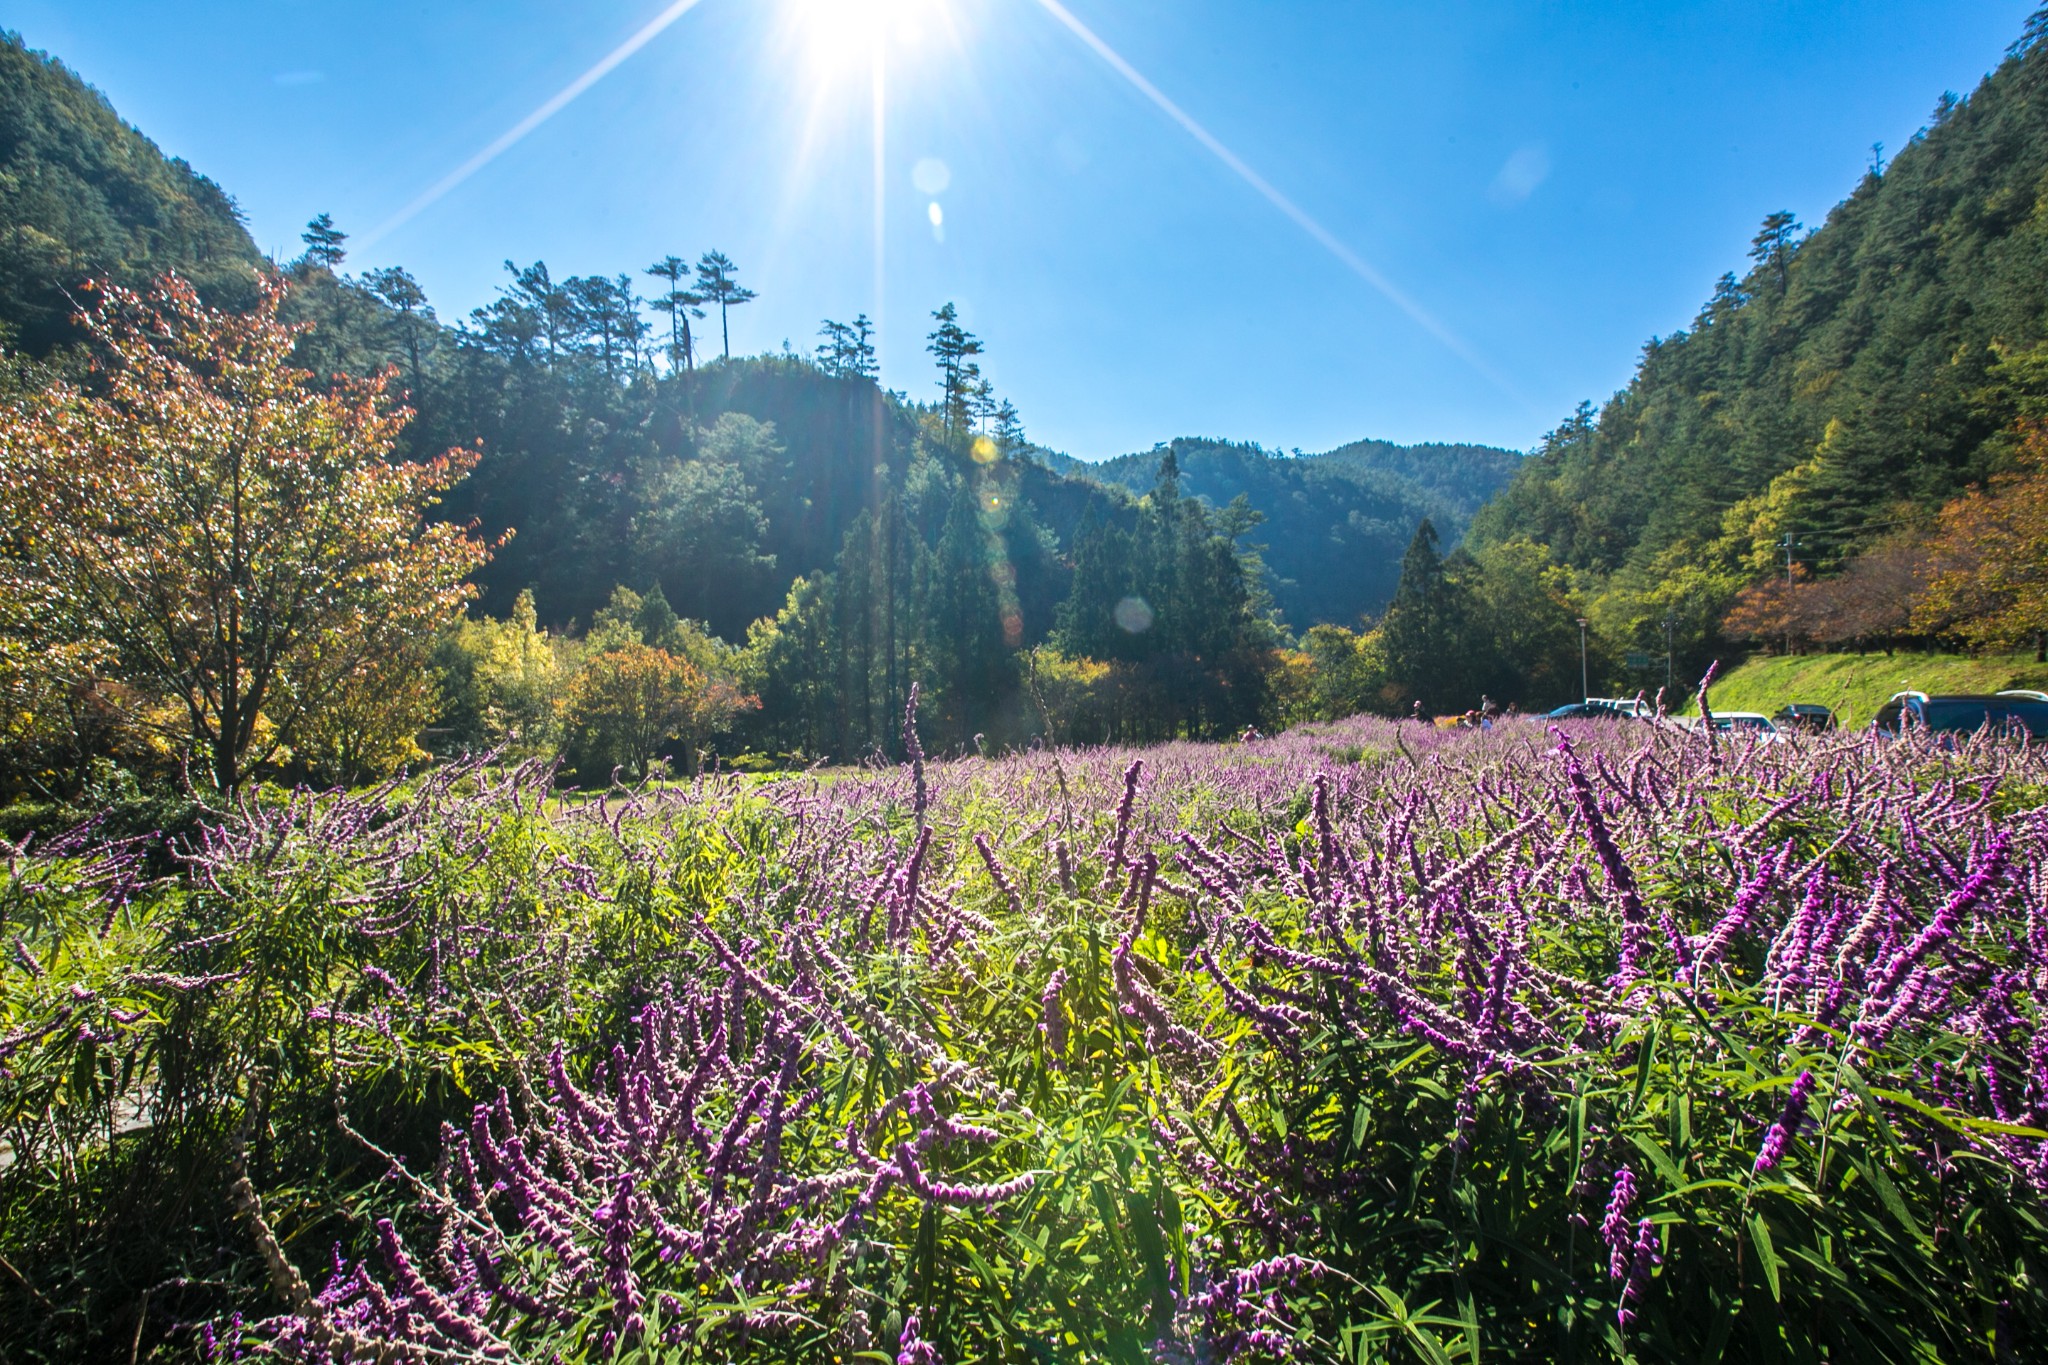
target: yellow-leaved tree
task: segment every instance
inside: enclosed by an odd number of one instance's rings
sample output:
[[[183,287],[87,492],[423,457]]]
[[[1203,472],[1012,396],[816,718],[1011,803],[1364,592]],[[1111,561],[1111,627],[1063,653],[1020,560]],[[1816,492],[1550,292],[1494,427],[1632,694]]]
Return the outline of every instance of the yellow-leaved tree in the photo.
[[[145,294],[105,285],[81,320],[94,344],[93,370],[83,385],[59,382],[0,407],[0,604],[13,607],[0,630],[32,644],[92,645],[105,673],[143,696],[170,702],[172,739],[227,796],[303,734],[353,764],[409,745],[337,729],[410,721],[410,716],[378,718],[368,701],[391,694],[389,670],[420,668],[421,648],[474,592],[464,579],[489,556],[487,546],[457,526],[427,523],[425,511],[475,464],[476,453],[459,449],[420,464],[390,458],[409,413],[388,393],[389,374],[322,384],[289,363],[300,328],[279,321],[285,285],[266,281],[255,309],[243,315],[208,308],[186,281],[167,275]]]

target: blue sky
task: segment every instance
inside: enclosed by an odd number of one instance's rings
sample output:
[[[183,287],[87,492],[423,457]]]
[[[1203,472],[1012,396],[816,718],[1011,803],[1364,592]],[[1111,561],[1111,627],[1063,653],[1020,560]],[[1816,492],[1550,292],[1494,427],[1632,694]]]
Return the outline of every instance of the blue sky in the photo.
[[[145,132],[233,193],[263,248],[294,255],[301,225],[322,210],[361,239],[348,268],[406,265],[450,321],[493,296],[506,260],[545,259],[557,274],[637,271],[661,255],[725,250],[761,298],[732,317],[736,352],[811,346],[820,318],[880,317],[885,383],[923,397],[933,390],[923,342],[931,310],[949,298],[988,347],[983,367],[1041,443],[1094,459],[1195,433],[1319,451],[1359,437],[1530,445],[1575,405],[1625,384],[1644,340],[1685,326],[1767,213],[1783,207],[1816,224],[1865,169],[1873,142],[1902,146],[1947,88],[1967,94],[2017,35],[2035,0],[1637,0],[1633,3],[1100,0],[1054,0],[700,0],[517,143],[401,223],[395,216],[667,10],[671,0],[357,0],[344,4],[289,0],[12,0],[3,22],[75,68]],[[876,50],[886,71],[877,270],[872,77]],[[1207,145],[1132,82],[1135,74],[1212,139]]]

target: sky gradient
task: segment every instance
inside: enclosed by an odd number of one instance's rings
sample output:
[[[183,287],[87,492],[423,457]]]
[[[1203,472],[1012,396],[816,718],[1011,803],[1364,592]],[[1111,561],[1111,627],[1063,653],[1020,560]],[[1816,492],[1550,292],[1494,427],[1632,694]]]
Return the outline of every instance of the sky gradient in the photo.
[[[1816,226],[1866,169],[1874,142],[1902,146],[1947,89],[1967,94],[2017,36],[2035,0],[1727,0],[1723,3],[1225,3],[1221,0],[459,0],[317,4],[304,0],[13,0],[2,22],[73,67],[143,131],[235,195],[261,248],[290,257],[304,221],[323,210],[359,239],[347,268],[405,265],[449,322],[493,297],[507,260],[545,259],[557,274],[637,272],[662,255],[725,251],[761,299],[732,315],[735,352],[811,348],[820,318],[878,317],[885,384],[922,398],[936,393],[923,344],[931,310],[950,299],[987,347],[982,366],[1040,443],[1095,459],[1194,434],[1320,451],[1360,437],[1531,445],[1582,399],[1602,400],[1627,381],[1644,340],[1685,327],[1767,213],[1784,207]],[[408,217],[399,216],[673,9],[670,21],[521,138]],[[885,70],[880,253],[876,239],[873,55]]]

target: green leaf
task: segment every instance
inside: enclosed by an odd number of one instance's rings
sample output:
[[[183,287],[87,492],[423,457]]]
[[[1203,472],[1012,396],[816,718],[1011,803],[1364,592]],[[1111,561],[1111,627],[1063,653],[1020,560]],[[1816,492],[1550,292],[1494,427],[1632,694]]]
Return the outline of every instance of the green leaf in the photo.
[[[1867,1164],[1851,1159],[1850,1164],[1860,1177],[1873,1188],[1883,1206],[1917,1243],[1925,1245],[1928,1239],[1918,1222],[1912,1216],[1895,1184],[1883,1170],[1874,1163]]]
[[[1630,1141],[1649,1161],[1666,1184],[1674,1188],[1681,1187],[1688,1183],[1683,1173],[1672,1161],[1652,1135],[1640,1133],[1630,1134]]]
[[[1969,1115],[1955,1110],[1930,1105],[1903,1091],[1873,1087],[1873,1093],[1879,1097],[1894,1102],[1960,1131],[1980,1132],[2034,1139],[2048,1139],[2048,1131]]]
[[[1766,1222],[1761,1214],[1752,1214],[1748,1221],[1752,1240],[1758,1252],[1760,1266],[1763,1270],[1774,1301],[1782,1302],[1780,1273],[1783,1262],[1776,1250]]]
[[[1647,1024],[1644,1037],[1638,1049],[1637,1073],[1635,1085],[1629,1108],[1632,1112],[1641,1107],[1655,1062],[1659,1039],[1658,1022],[1653,1018]]]

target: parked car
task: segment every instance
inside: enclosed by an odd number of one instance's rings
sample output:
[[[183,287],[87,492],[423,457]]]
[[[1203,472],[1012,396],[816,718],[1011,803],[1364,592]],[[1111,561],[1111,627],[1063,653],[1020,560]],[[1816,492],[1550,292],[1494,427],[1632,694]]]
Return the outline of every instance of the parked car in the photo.
[[[1837,721],[1830,708],[1824,705],[1807,703],[1788,703],[1780,708],[1771,718],[1780,730],[1798,731],[1819,733],[1837,729]]]
[[[1632,699],[1624,700],[1600,698],[1590,698],[1578,703],[1570,703],[1554,709],[1548,713],[1548,717],[1555,720],[1581,718],[1614,719],[1632,719],[1647,718],[1649,711],[1642,703]]]
[[[1769,716],[1753,712],[1716,712],[1713,717],[1713,728],[1716,734],[1741,735],[1750,737],[1762,742],[1777,742],[1785,738]],[[1703,724],[1703,717],[1684,717],[1677,722],[1685,728],[1697,732]]]
[[[1963,736],[1982,730],[2048,740],[2048,692],[2015,689],[1991,694],[1928,694],[1914,690],[1897,694],[1878,712],[1872,723],[1873,730],[1895,736],[1910,728],[1921,728],[1930,732]]]

